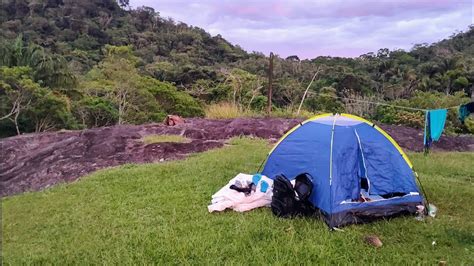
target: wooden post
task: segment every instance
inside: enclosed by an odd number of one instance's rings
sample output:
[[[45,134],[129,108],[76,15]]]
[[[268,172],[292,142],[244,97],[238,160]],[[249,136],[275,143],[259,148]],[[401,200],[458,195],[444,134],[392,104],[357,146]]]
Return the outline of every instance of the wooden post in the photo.
[[[269,115],[271,114],[272,104],[272,91],[273,73],[273,62],[274,56],[272,52],[270,53],[269,64],[268,83],[268,88],[267,97],[268,101],[267,106],[267,114]]]

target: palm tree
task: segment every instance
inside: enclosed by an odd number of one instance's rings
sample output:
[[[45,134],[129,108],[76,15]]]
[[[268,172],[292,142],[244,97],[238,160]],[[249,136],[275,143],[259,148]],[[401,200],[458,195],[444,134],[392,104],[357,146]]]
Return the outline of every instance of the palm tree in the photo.
[[[33,44],[26,45],[21,34],[12,42],[10,41],[3,41],[0,45],[0,66],[14,67],[15,66],[27,66],[32,69],[35,82],[53,89],[58,89],[63,90],[68,87],[74,87],[76,80],[74,76],[68,69],[66,60],[62,56],[48,53],[43,47]]]

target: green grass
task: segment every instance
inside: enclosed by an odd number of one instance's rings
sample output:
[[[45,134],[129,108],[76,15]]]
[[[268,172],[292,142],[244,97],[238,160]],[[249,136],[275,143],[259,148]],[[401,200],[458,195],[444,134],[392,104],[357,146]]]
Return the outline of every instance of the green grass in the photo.
[[[253,173],[269,149],[268,143],[262,140],[234,139],[229,146],[193,156],[185,160],[159,164],[127,165],[94,173],[77,182],[58,186],[42,192],[30,193],[2,199],[3,261],[7,264],[30,264],[34,263],[61,264],[142,264],[146,263],[165,264],[301,264],[397,264],[435,264],[444,259],[451,265],[474,263],[474,221],[473,153],[435,153],[426,158],[421,154],[410,154],[432,202],[439,208],[437,218],[419,222],[412,217],[404,217],[391,220],[346,227],[343,232],[330,232],[322,221],[307,218],[287,219],[276,218],[267,207],[246,213],[225,212],[209,214],[206,207],[212,195],[232,177],[239,172]],[[377,249],[363,243],[362,239],[365,234],[377,234],[383,242],[383,247]]]
[[[165,134],[161,135],[148,135],[143,137],[142,140],[145,144],[150,144],[168,142],[179,143],[183,143],[190,142],[191,140],[187,138],[180,135],[172,135]]]

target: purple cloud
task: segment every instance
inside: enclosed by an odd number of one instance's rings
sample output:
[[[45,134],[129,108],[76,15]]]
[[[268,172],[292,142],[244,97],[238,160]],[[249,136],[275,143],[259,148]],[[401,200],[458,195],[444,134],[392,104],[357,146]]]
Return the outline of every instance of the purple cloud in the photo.
[[[224,0],[163,0],[159,1],[145,0],[131,0],[132,7],[149,6],[160,12],[161,16],[173,18],[178,21],[203,28],[214,35],[218,34],[249,51],[259,51],[267,54],[271,51],[283,57],[290,55],[297,55],[301,58],[313,58],[320,55],[343,56],[352,57],[381,48],[399,49],[410,49],[415,43],[429,43],[438,41],[449,36],[455,31],[467,29],[468,25],[473,24],[473,6],[471,0],[392,0],[388,1],[378,0],[323,0],[319,1],[311,0],[290,1],[270,0],[244,0],[240,1]]]

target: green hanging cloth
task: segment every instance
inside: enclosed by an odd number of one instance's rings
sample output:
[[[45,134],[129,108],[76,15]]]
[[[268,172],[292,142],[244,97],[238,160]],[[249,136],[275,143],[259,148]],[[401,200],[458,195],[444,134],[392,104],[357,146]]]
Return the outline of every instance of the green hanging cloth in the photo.
[[[447,109],[438,109],[436,110],[430,110],[426,111],[425,118],[425,124],[424,141],[425,153],[427,153],[433,141],[438,141],[441,136],[444,129],[445,124],[447,116]]]

